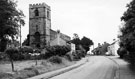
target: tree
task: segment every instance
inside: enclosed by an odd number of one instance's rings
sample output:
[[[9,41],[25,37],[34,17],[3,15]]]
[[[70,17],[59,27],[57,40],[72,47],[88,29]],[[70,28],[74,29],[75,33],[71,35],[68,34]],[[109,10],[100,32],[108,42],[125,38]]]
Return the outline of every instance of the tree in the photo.
[[[20,52],[15,48],[9,48],[5,50],[5,52],[7,55],[11,63],[12,69],[12,71],[14,71],[14,67],[13,60],[14,56]]]
[[[12,0],[1,0],[0,3],[0,48],[1,46],[0,51],[4,51],[6,47],[7,43],[7,41],[10,39],[8,38],[16,39],[14,38],[18,36],[19,28],[20,27],[25,24],[24,19],[23,21],[24,15],[22,11],[17,9],[16,6],[17,8],[16,2]]]
[[[125,48],[121,47],[117,50],[117,52],[121,59],[122,57],[123,59],[124,55],[128,52],[127,51]]]
[[[133,0],[128,4],[127,5],[127,12],[126,10],[121,18],[122,21],[124,21],[124,25],[121,29],[120,27],[121,35],[119,35],[120,42],[120,46],[124,48],[128,51],[129,51],[129,56],[135,59],[135,0]]]
[[[76,48],[76,50],[79,50],[79,45],[81,44],[80,39],[78,35],[79,34],[74,33],[74,36],[72,40],[70,41],[75,44]]]
[[[87,51],[85,52],[89,51],[89,48],[92,44],[93,46],[93,41],[90,39],[84,36],[81,40],[81,44],[84,49]]]
[[[104,43],[101,47],[100,51],[102,55],[106,55],[105,54],[108,50],[107,49],[110,44],[106,42],[104,42]]]

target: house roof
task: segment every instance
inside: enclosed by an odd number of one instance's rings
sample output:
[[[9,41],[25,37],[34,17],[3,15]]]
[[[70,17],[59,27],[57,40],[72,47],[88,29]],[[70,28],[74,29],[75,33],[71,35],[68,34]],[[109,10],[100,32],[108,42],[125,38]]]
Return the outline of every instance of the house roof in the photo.
[[[61,33],[60,34],[60,38],[66,41],[70,41],[71,38],[69,38],[71,37],[65,34]],[[53,36],[57,35],[58,33],[58,32],[51,29],[50,32],[54,34],[56,34]],[[55,38],[51,40],[53,40],[57,38],[57,37],[58,36],[54,37]]]

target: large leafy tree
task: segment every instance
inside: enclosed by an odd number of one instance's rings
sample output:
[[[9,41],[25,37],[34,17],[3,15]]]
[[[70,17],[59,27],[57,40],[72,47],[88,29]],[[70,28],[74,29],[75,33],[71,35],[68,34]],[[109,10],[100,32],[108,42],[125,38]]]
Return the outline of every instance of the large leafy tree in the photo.
[[[1,0],[0,3],[0,51],[4,51],[6,46],[7,42],[9,39],[10,38],[14,39],[17,35],[18,37],[19,27],[25,24],[24,19],[23,21],[24,16],[23,12],[20,10],[19,10],[16,8],[17,6],[16,2],[12,0]]]
[[[129,56],[133,58],[135,58],[135,0],[133,0],[128,4],[127,5],[127,12],[126,10],[121,18],[122,21],[124,21],[124,25],[121,29],[120,27],[121,35],[119,35],[120,41],[120,46],[125,48],[125,50],[126,48],[128,52],[129,50]]]
[[[84,49],[87,51],[85,52],[89,51],[89,48],[92,44],[93,46],[93,41],[90,39],[84,36],[81,40],[81,44]]]

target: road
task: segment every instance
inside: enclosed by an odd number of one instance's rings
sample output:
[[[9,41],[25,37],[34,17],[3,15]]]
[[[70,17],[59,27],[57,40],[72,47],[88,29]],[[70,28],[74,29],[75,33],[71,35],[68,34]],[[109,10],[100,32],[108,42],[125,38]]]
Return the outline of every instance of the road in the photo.
[[[70,71],[54,77],[50,79],[117,79],[116,74],[117,68],[117,64],[113,61],[103,56],[92,56],[88,58],[88,62],[87,63],[83,65],[78,68],[74,69]]]

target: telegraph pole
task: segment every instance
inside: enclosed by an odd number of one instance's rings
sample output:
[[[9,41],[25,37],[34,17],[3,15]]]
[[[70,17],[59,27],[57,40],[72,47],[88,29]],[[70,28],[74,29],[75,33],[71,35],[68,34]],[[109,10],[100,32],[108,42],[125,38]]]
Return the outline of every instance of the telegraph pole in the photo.
[[[22,38],[21,33],[21,23],[20,26],[20,49],[21,47],[21,36]]]

